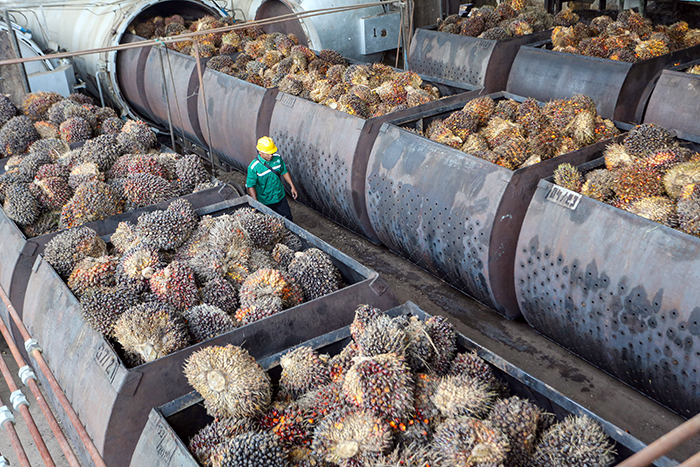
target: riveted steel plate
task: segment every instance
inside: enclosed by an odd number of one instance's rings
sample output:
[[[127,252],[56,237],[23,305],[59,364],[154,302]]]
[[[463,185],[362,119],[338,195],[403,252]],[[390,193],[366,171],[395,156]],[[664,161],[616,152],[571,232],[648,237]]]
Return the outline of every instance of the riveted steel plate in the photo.
[[[162,358],[134,368],[127,368],[116,349],[84,321],[78,301],[54,270],[39,256],[34,265],[27,287],[22,319],[33,337],[43,344],[44,355],[65,393],[108,465],[117,467],[129,465],[130,459],[151,408],[175,399],[192,390],[181,370],[185,360],[193,352],[205,346],[230,344],[244,346],[255,358],[262,358],[349,324],[353,319],[357,303],[366,303],[386,310],[399,304],[385,283],[377,274],[287,220],[286,226],[301,238],[304,248],[315,247],[329,254],[347,286],[331,294],[302,304]],[[197,208],[197,213],[216,216],[249,206],[272,215],[271,210],[246,196]],[[144,210],[128,212],[133,223]],[[49,238],[41,242],[36,238],[41,252]]]
[[[366,214],[365,189],[368,156],[382,122],[397,118],[420,115],[453,102],[463,102],[481,94],[483,90],[467,91],[447,86],[440,86],[441,93],[445,98],[381,117],[366,119],[335,110],[323,105],[288,94],[280,92],[270,120],[270,135],[275,141],[299,192],[299,200],[335,222],[377,243],[378,239]]]
[[[205,411],[202,397],[194,391],[186,395],[152,410],[132,458],[132,467],[147,465],[153,467],[195,467],[199,465],[186,447],[189,439],[213,420]],[[600,424],[604,432],[615,441],[615,462],[619,462],[646,447],[642,442],[598,415],[588,410],[489,350],[458,333],[457,338],[457,352],[474,351],[489,364],[497,377],[508,385],[511,394],[529,400],[560,420],[570,415],[586,415]],[[337,355],[351,339],[349,327],[344,327],[306,342],[302,344],[324,354]],[[411,301],[386,311],[389,316],[413,316],[425,321],[431,317]],[[288,349],[257,362],[268,371],[274,383],[278,377],[280,357],[292,349]],[[658,467],[672,467],[678,463],[662,456],[652,464]]]
[[[246,172],[248,166],[255,156],[257,138],[268,134],[270,117],[277,93],[277,89],[268,89],[207,68],[203,76],[205,100],[198,99],[197,110],[204,139],[212,150],[220,159],[239,171]]]
[[[700,135],[700,82],[700,75],[674,70],[663,70],[651,94],[644,116],[644,123],[655,123],[667,128],[673,128],[692,135]],[[700,62],[700,61],[688,63],[686,68]]]
[[[505,91],[512,64],[521,45],[548,39],[551,35],[551,30],[498,41],[439,32],[435,25],[427,28],[416,28],[410,47],[408,58],[409,69],[432,79],[449,84],[454,83],[465,83],[485,88],[487,92]]]
[[[580,195],[577,203],[559,203],[561,189],[542,179],[527,211],[518,242],[514,275],[517,297],[524,317],[531,326],[567,349],[680,414],[689,418],[700,411],[700,303],[696,285],[700,279],[700,239]]]
[[[576,165],[594,158],[609,141],[601,143],[515,171],[507,169],[388,124],[381,131],[371,152],[367,172],[366,198],[368,214],[374,230],[383,244],[438,277],[509,318],[515,318],[520,314],[513,287],[512,274],[518,233],[530,199],[540,179],[551,175],[558,164],[568,162]],[[450,105],[417,118],[395,119],[394,123],[408,126],[421,124],[424,129],[434,119],[443,118],[462,107],[463,103]],[[494,93],[490,96],[495,99],[507,97],[522,101],[522,97],[504,93]]]
[[[593,99],[601,116],[619,121],[640,123],[642,119],[642,112],[653,86],[654,80],[659,72],[671,64],[691,60],[700,56],[700,46],[692,47],[647,60],[631,63],[552,51],[548,49],[551,45],[551,41],[522,45],[513,63],[508,80],[507,91],[515,94],[534,98],[541,101],[571,97],[576,94],[585,94]]]

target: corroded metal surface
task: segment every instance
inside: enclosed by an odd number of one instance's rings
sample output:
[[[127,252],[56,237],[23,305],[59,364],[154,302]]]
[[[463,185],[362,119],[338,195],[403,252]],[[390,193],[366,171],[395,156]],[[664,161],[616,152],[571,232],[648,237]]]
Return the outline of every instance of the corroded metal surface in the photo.
[[[656,75],[666,67],[679,62],[689,61],[700,56],[700,46],[695,46],[640,62],[631,63],[552,51],[547,49],[551,41],[522,45],[512,65],[506,89],[509,92],[543,101],[570,97],[576,94],[585,94],[593,99],[601,116],[623,122],[641,123],[643,109],[651,91]]]
[[[22,319],[32,335],[42,343],[45,358],[108,465],[128,466],[141,431],[147,420],[150,409],[188,393],[191,389],[182,372],[183,363],[190,354],[204,346],[233,344],[245,346],[254,357],[261,358],[351,323],[358,302],[386,309],[397,305],[396,299],[378,275],[287,220],[287,227],[301,238],[305,248],[316,247],[329,254],[347,286],[329,295],[297,306],[149,363],[133,368],[127,368],[111,344],[84,321],[78,301],[53,269],[40,256],[35,262],[27,287]],[[250,206],[267,213],[273,212],[246,196],[197,209],[198,214],[220,215],[242,207]],[[132,211],[129,215],[134,222],[142,211]],[[39,252],[45,247],[45,243],[37,241]]]
[[[214,420],[205,411],[201,396],[194,391],[165,405],[152,410],[134,453],[131,466],[136,467],[146,465],[154,467],[195,467],[199,465],[188,450],[186,446],[187,441],[202,428]],[[457,335],[458,352],[474,351],[483,359],[490,364],[497,377],[507,383],[512,394],[528,399],[560,420],[571,414],[589,416],[602,425],[603,429],[616,443],[616,462],[625,459],[645,446],[642,442],[606,420],[604,415],[600,416],[589,411],[583,407],[494,353],[460,334]],[[350,339],[350,331],[347,326],[304,343],[319,352],[335,356]],[[391,316],[412,315],[424,320],[431,317],[412,302],[408,302],[385,312]],[[273,372],[280,355],[272,358],[257,361],[266,369],[271,368]],[[670,467],[678,464],[664,457],[653,463],[658,467]],[[286,349],[279,354],[285,353],[290,349]]]
[[[521,45],[549,39],[551,30],[497,41],[454,34],[438,32],[435,26],[427,28],[417,28],[411,42],[408,58],[409,69],[419,74],[429,76],[433,79],[447,84],[464,83],[485,88],[487,92],[505,91],[511,67]]]
[[[517,317],[520,313],[514,294],[512,275],[518,233],[529,202],[539,179],[551,175],[559,163],[569,162],[576,165],[592,159],[606,143],[601,143],[515,171],[499,166],[394,126],[385,125],[377,138],[369,159],[366,190],[367,211],[374,230],[382,243],[395,252],[509,318]],[[429,118],[442,118],[461,107],[457,104],[434,111]],[[522,100],[519,96],[496,93],[491,95],[495,99],[505,96]],[[396,123],[407,124],[417,120],[400,119]],[[422,126],[427,126],[430,119],[426,119]]]
[[[518,241],[515,271],[516,293],[522,312],[528,323],[541,333],[600,368],[682,415],[688,417],[700,412],[700,307],[692,291],[700,278],[700,240],[689,235],[581,195],[569,193],[542,179],[528,209]]]
[[[700,122],[698,118],[700,114],[700,75],[689,73],[674,69],[663,70],[652,92],[644,114],[644,123],[655,123],[664,127],[679,130],[685,133],[700,136]],[[684,69],[700,62],[699,60],[685,65]]]

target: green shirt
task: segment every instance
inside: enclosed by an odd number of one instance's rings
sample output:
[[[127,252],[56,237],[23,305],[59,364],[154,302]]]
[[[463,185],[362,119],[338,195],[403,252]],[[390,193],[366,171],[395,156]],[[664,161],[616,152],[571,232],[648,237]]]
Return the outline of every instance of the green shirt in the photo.
[[[267,205],[278,203],[285,197],[284,187],[280,177],[288,172],[285,164],[281,157],[275,154],[267,164],[281,175],[279,176],[273,172],[264,165],[264,160],[259,154],[248,166],[246,182],[246,187],[256,189],[257,199],[260,203]]]

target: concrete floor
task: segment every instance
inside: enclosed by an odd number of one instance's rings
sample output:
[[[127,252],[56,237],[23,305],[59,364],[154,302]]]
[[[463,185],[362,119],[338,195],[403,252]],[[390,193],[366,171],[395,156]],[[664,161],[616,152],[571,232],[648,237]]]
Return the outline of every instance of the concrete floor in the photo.
[[[300,203],[290,202],[295,222],[303,228],[379,273],[388,284],[400,302],[412,301],[429,314],[447,316],[459,332],[612,423],[645,443],[650,443],[682,423],[683,419],[606,374],[598,370],[536,332],[522,319],[510,321],[393,253],[381,245],[375,245],[337,225]],[[24,387],[23,391],[32,404],[31,409],[57,466],[68,465],[28,389]],[[44,465],[21,417],[16,414],[16,428],[26,449],[32,465]],[[700,450],[700,435],[680,448],[673,450],[669,457],[682,462]],[[7,435],[3,429],[0,433],[0,453],[11,461],[11,465],[19,465],[10,445]],[[16,376],[17,367],[8,351],[4,340],[0,340],[0,351]],[[244,184],[244,175],[237,172],[217,175],[220,179]],[[0,396],[5,404],[9,403],[9,392],[4,381],[0,385]]]

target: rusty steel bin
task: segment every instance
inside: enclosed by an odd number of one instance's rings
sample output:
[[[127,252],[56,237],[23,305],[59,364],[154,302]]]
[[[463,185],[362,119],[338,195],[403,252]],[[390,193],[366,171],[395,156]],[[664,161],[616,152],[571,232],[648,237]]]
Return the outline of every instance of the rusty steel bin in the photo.
[[[316,247],[329,254],[347,286],[331,294],[302,304],[162,358],[134,368],[127,368],[109,342],[84,321],[78,301],[50,265],[39,255],[32,269],[23,308],[23,321],[30,333],[42,346],[44,356],[64,391],[108,465],[116,467],[128,465],[134,448],[151,408],[180,397],[191,390],[182,373],[183,361],[194,351],[205,345],[245,344],[254,356],[261,358],[348,324],[352,321],[357,302],[385,308],[395,306],[397,302],[385,283],[377,274],[287,220],[286,226],[301,238],[305,247]],[[249,205],[270,215],[275,213],[246,196],[197,209],[198,214],[223,214]],[[37,243],[37,253],[42,252],[46,242]],[[130,212],[133,222],[142,211]],[[69,432],[72,436],[70,424],[66,423]]]
[[[399,124],[416,123],[416,119],[403,119],[383,126],[377,138],[369,158],[366,191],[367,210],[373,228],[384,245],[432,274],[487,305],[508,318],[514,318],[520,315],[514,291],[512,274],[519,229],[530,199],[540,178],[549,177],[560,163],[568,162],[576,165],[592,159],[609,141],[595,144],[574,152],[514,171],[494,164],[400,128]],[[460,108],[464,103],[444,107],[431,114],[431,118],[441,118]],[[507,97],[522,101],[521,97],[505,93],[495,93],[490,96],[495,99]]]
[[[700,279],[700,239],[693,236],[557,186],[548,180],[541,180],[528,208],[518,240],[514,273],[517,298],[523,316],[533,328],[589,362],[685,417],[690,417],[700,412],[700,308],[697,284]],[[599,168],[605,164],[602,158],[579,167],[584,171]]]
[[[493,40],[440,32],[435,24],[429,27],[416,29],[411,42],[408,57],[408,69],[422,75],[429,76],[431,80],[446,84],[464,83],[484,88],[488,92],[505,91],[510,70],[520,46],[549,39],[552,31],[548,30],[502,40]]]
[[[681,62],[686,62],[700,57],[700,45],[680,50],[647,60],[632,63],[552,51],[550,40],[521,46],[512,65],[506,89],[509,92],[543,101],[562,98],[568,98],[576,94],[583,94],[591,97],[595,101],[599,115],[618,121],[641,123],[644,106],[652,89],[655,77],[667,66]]]
[[[196,467],[200,465],[188,451],[187,446],[190,437],[214,419],[205,412],[201,397],[195,390],[184,396],[151,410],[147,423],[140,438],[132,459],[131,467],[149,466],[156,467]],[[646,446],[634,437],[597,415],[483,347],[462,335],[457,333],[458,352],[474,351],[491,366],[497,377],[506,382],[512,394],[529,399],[546,411],[553,414],[560,420],[571,414],[588,416],[600,424],[608,436],[616,442],[617,462],[622,460]],[[350,340],[350,327],[344,327],[304,343],[322,353],[337,354]],[[412,315],[426,321],[430,316],[411,301],[385,312],[391,316]],[[273,378],[278,374],[279,359],[287,350],[258,361],[264,368],[272,370]],[[678,464],[663,456],[654,463],[657,467],[670,467]]]
[[[654,123],[667,128],[673,128],[686,134],[700,136],[700,93],[700,75],[687,73],[686,70],[692,66],[700,64],[700,59],[694,61],[663,70],[653,89],[644,113],[644,123]]]
[[[299,200],[335,222],[361,235],[375,243],[379,242],[366,212],[365,189],[368,156],[383,123],[402,116],[416,116],[454,102],[464,102],[482,94],[483,90],[470,90],[438,85],[445,98],[384,116],[366,119],[288,94],[280,92],[270,120],[270,135],[276,143],[299,192]],[[467,85],[461,85],[467,88],[474,88]]]

